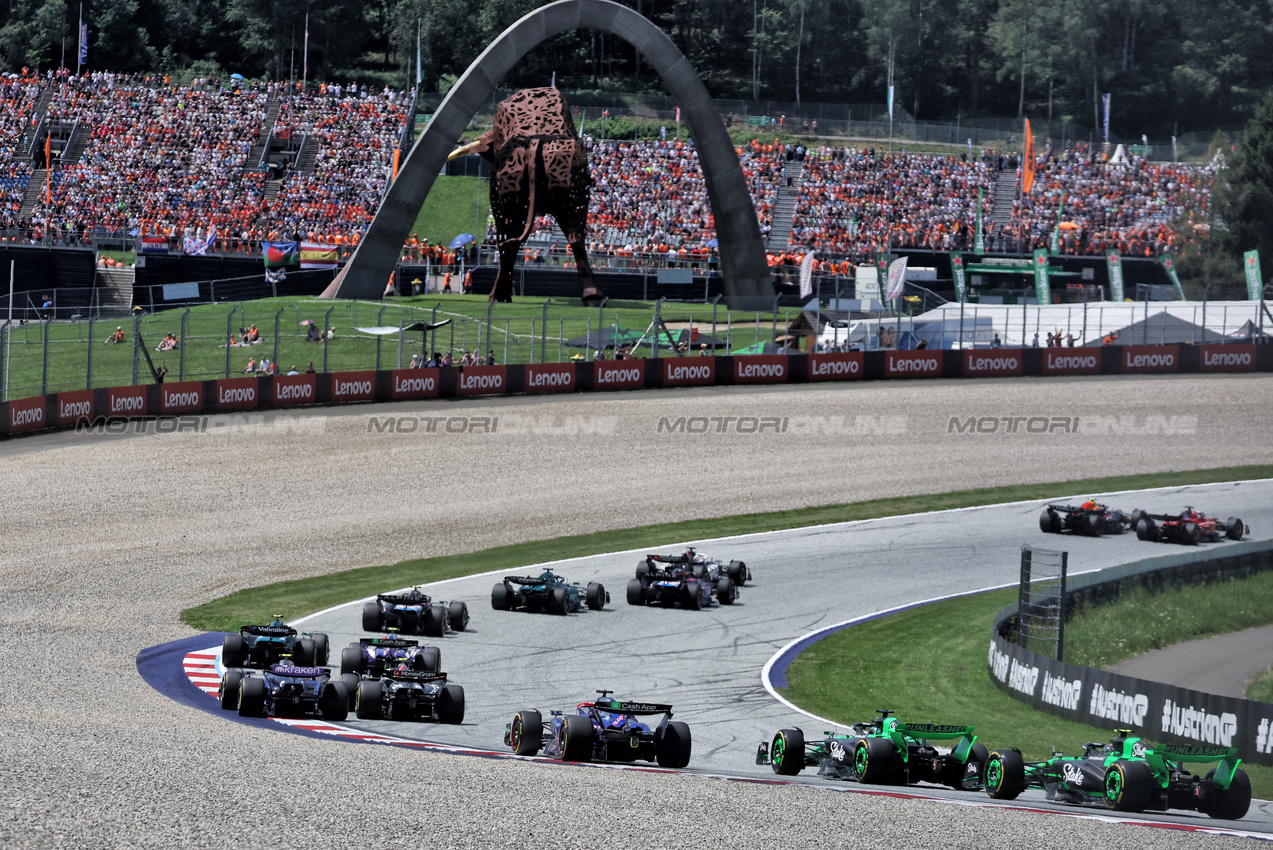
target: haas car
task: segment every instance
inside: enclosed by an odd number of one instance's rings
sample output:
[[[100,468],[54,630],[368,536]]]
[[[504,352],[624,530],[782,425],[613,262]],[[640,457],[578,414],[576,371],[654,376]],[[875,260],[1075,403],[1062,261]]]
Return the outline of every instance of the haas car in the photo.
[[[226,668],[254,667],[262,668],[278,663],[286,657],[301,665],[326,665],[328,661],[328,636],[323,633],[300,633],[283,622],[280,615],[275,615],[270,624],[243,626],[238,634],[229,634],[223,639],[222,662]]]
[[[1077,505],[1050,504],[1045,507],[1039,518],[1040,529],[1046,533],[1060,533],[1065,531],[1088,536],[1099,536],[1105,534],[1122,534],[1134,526],[1135,522],[1134,517],[1138,517],[1139,511],[1128,514],[1097,502],[1092,499]]]
[[[630,605],[658,604],[667,606],[678,605],[695,610],[711,605],[713,598],[721,605],[732,605],[738,597],[739,590],[752,576],[743,561],[732,561],[725,565],[703,556],[690,547],[685,553],[671,556],[648,555],[636,566],[636,577],[628,582],[627,600]]]
[[[403,665],[412,671],[436,673],[441,669],[440,648],[433,646],[420,646],[417,641],[392,637],[361,638],[358,643],[349,645],[341,653],[341,676],[348,674],[378,678],[390,669],[395,669]]]
[[[463,721],[465,705],[464,689],[460,686],[448,683],[446,673],[432,670],[424,671],[414,669],[410,664],[404,663],[386,670],[377,678],[365,678],[358,682],[354,710],[358,719],[429,720],[442,723],[459,724]]]
[[[431,637],[441,637],[448,631],[463,632],[469,623],[469,614],[466,603],[461,601],[435,602],[415,585],[409,591],[399,594],[379,594],[374,602],[370,601],[364,604],[362,622],[364,631],[384,631],[390,628]]]
[[[575,715],[553,710],[546,721],[538,709],[520,710],[506,727],[504,741],[517,755],[530,756],[538,754],[567,761],[602,761],[617,762],[652,761],[665,768],[685,768],[691,757],[691,736],[689,727],[684,722],[672,721],[672,705],[608,699],[612,691],[600,690],[598,700],[578,704]],[[656,725],[644,719],[654,715],[663,715]]]
[[[776,774],[794,776],[807,767],[817,767],[819,776],[865,783],[898,785],[931,782],[957,789],[977,790],[982,787],[981,772],[988,755],[986,747],[976,742],[973,726],[903,723],[889,710],[880,710],[874,722],[854,724],[849,734],[824,733],[821,741],[807,742],[801,729],[780,729],[769,743],[762,742],[758,748],[756,763],[770,765]],[[938,751],[931,741],[956,741],[948,753]]]
[[[313,666],[296,666],[289,663],[270,665],[258,675],[252,671],[226,670],[219,685],[218,698],[223,709],[236,709],[242,717],[295,717],[316,716],[329,721],[346,720],[350,699],[347,682],[333,678],[329,668]]]
[[[584,588],[577,583],[570,583],[549,569],[538,576],[508,576],[493,586],[491,600],[493,609],[498,610],[522,609],[533,612],[543,612],[562,615],[583,610],[585,606],[591,610],[601,610],[609,600],[609,596],[601,582],[591,582]]]
[[[1134,812],[1174,809],[1197,810],[1217,819],[1236,820],[1247,814],[1251,799],[1251,784],[1246,772],[1240,769],[1235,748],[1182,745],[1153,745],[1130,734],[1130,730],[1117,730],[1121,734],[1108,744],[1086,743],[1082,756],[1070,757],[1057,753],[1045,761],[1027,763],[1016,748],[990,751],[984,771],[985,791],[995,799],[1014,799],[1027,788],[1043,788],[1048,800],[1108,807],[1115,810]],[[1185,765],[1190,762],[1219,763],[1201,777],[1189,771]]]
[[[1140,513],[1134,525],[1139,540],[1174,542],[1194,546],[1203,541],[1218,541],[1223,539],[1238,540],[1250,530],[1239,518],[1231,517],[1223,522],[1206,516],[1189,506],[1179,514],[1156,514]]]

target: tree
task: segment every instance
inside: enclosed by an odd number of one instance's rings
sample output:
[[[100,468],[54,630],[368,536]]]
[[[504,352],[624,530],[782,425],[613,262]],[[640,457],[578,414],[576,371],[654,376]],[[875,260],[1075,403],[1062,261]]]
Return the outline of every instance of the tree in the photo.
[[[1215,196],[1216,208],[1226,228],[1220,237],[1222,245],[1232,257],[1256,248],[1265,259],[1263,267],[1273,267],[1269,260],[1273,258],[1273,93],[1268,93],[1260,104],[1247,128],[1245,137],[1239,145],[1227,168],[1218,175]]]

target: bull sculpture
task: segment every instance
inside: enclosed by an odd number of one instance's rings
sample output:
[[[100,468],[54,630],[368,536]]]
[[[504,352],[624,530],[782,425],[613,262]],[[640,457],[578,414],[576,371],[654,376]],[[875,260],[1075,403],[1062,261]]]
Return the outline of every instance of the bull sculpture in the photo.
[[[551,215],[562,230],[574,256],[579,274],[584,305],[600,305],[606,298],[596,284],[586,250],[586,227],[591,181],[585,151],[564,98],[556,88],[522,89],[498,104],[493,127],[471,143],[453,151],[447,159],[477,153],[494,166],[490,187],[491,212],[494,218],[500,259],[499,271],[490,295],[491,301],[511,302],[513,290],[513,269],[522,244],[530,234],[537,216]]]

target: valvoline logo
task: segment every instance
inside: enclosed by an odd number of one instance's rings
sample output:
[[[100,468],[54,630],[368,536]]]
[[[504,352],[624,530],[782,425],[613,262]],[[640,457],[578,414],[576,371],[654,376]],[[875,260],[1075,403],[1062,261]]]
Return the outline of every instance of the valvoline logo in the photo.
[[[715,358],[709,357],[680,357],[664,359],[664,386],[688,386],[709,385],[715,382]]]
[[[1121,351],[1122,357],[1121,363],[1123,372],[1148,373],[1179,372],[1179,348],[1175,345],[1165,345],[1163,346],[1124,346]]]
[[[990,349],[988,350],[968,350],[964,352],[964,372],[967,377],[1019,376],[1022,371],[1021,355],[1019,351],[1010,349]]]
[[[786,382],[789,378],[788,357],[780,355],[758,355],[754,356],[735,356],[734,361],[734,377],[736,383],[773,383]]]
[[[525,391],[536,393],[570,391],[575,389],[575,364],[531,364],[526,367],[525,378]]]
[[[863,378],[864,374],[863,364],[864,360],[862,352],[848,352],[829,354],[810,354],[808,380],[813,381],[844,380],[854,380]]]
[[[375,371],[358,371],[345,373],[335,373],[332,377],[332,400],[341,402],[373,400],[375,395]]]
[[[191,381],[161,385],[161,413],[166,414],[181,414],[201,411],[203,407],[203,385],[201,381]]]
[[[893,378],[939,377],[942,371],[942,351],[898,351],[886,350],[885,371],[886,376]]]

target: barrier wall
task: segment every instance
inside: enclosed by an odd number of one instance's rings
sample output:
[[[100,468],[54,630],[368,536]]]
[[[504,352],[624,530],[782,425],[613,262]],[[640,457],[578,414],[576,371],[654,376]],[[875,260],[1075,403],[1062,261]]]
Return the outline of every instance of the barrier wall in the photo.
[[[253,410],[358,402],[534,393],[555,393],[664,387],[972,377],[1067,376],[1099,374],[1147,374],[1273,372],[1273,346],[1249,344],[1211,345],[1117,346],[1097,348],[981,349],[974,351],[873,351],[826,354],[678,357],[573,363],[459,367],[235,378],[63,392],[0,403],[0,437],[71,426],[81,421]]]
[[[1157,741],[1236,747],[1242,760],[1273,766],[1273,704],[1215,695],[1058,661],[1015,644],[1011,639],[1017,608],[1015,602],[997,613],[989,647],[988,670],[997,687],[1037,709],[1081,723],[1112,729],[1129,728],[1139,735]],[[1066,600],[1067,610],[1084,603],[1098,603],[1117,596],[1122,586],[1129,582],[1157,588],[1169,583],[1190,583],[1206,579],[1240,577],[1273,569],[1273,550],[1267,540],[1224,545],[1222,557],[1198,561],[1198,552],[1155,558],[1071,578]]]

